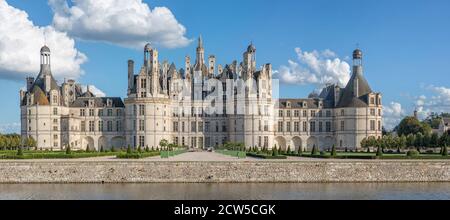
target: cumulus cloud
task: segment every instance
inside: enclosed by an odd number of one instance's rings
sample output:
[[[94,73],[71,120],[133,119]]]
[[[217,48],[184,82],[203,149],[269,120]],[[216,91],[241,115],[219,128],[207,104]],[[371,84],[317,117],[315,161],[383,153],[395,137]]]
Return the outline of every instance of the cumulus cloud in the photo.
[[[152,9],[145,3],[140,0],[72,0],[70,7],[66,0],[48,0],[54,12],[53,23],[56,29],[67,32],[72,36],[84,40],[106,42],[126,47],[137,48],[141,48],[147,42],[169,48],[183,47],[189,44],[191,40],[185,37],[186,29],[183,25],[179,23],[171,11],[165,7],[156,7]]]
[[[21,124],[17,122],[12,123],[0,124],[0,133],[3,134],[20,133]]]
[[[336,53],[328,49],[320,52],[315,50],[311,52],[303,51],[299,48],[294,48],[297,55],[297,61],[289,60],[287,65],[282,65],[279,69],[275,71],[276,77],[278,77],[281,82],[289,84],[297,84],[301,85],[310,84],[315,84],[321,87],[327,84],[337,84],[342,87],[349,81],[351,74],[350,65],[337,57]]]
[[[80,66],[87,61],[87,57],[75,48],[75,41],[64,33],[56,30],[50,26],[46,26],[42,27],[34,25],[32,21],[30,21],[26,12],[10,6],[5,0],[0,0],[0,78],[8,79],[21,80],[28,76],[34,76],[38,73],[40,66],[40,60],[39,56],[40,48],[46,43],[50,48],[52,52],[52,71],[55,77],[59,79],[65,78],[78,78],[83,72]]]
[[[429,96],[423,95],[416,97],[415,104],[417,110],[421,119],[425,118],[432,113],[437,113],[450,112],[450,88],[442,86],[428,85],[430,86],[423,87],[427,90],[432,93]]]
[[[97,97],[106,97],[106,95],[103,91],[92,85],[89,85],[89,91],[92,93]],[[81,88],[82,88],[82,92],[86,92],[87,90],[87,85],[82,85]]]
[[[405,110],[403,109],[401,104],[397,102],[392,102],[388,105],[383,106],[383,120],[384,126],[387,130],[391,130],[400,123],[400,122],[406,115]]]

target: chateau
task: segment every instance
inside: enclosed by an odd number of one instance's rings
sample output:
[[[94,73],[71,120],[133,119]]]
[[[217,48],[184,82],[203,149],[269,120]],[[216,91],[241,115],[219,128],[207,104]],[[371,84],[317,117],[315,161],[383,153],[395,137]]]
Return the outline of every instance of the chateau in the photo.
[[[195,148],[217,147],[227,142],[243,143],[248,147],[257,146],[271,148],[275,146],[285,149],[310,149],[314,146],[328,150],[333,144],[340,148],[356,149],[360,147],[361,139],[372,136],[377,138],[382,136],[382,94],[373,92],[363,75],[363,55],[361,50],[357,49],[353,52],[353,66],[352,75],[345,89],[333,84],[323,88],[320,94],[311,94],[308,98],[296,99],[273,99],[272,64],[265,64],[258,68],[256,64],[256,49],[252,43],[244,52],[242,62],[234,61],[226,66],[216,65],[216,57],[211,55],[206,58],[201,36],[198,41],[195,59],[192,63],[189,55],[185,59],[184,68],[179,69],[165,61],[161,63],[158,59],[158,51],[149,44],[145,45],[142,65],[136,72],[134,61],[128,60],[128,84],[127,97],[123,100],[118,97],[97,97],[90,91],[89,85],[84,93],[81,86],[72,80],[68,80],[59,85],[51,74],[51,51],[46,45],[40,50],[41,68],[37,78],[30,77],[26,79],[26,91],[20,91],[21,115],[21,137],[33,137],[37,142],[37,147],[45,149],[62,149],[70,145],[72,149],[95,149],[128,146],[156,147],[162,139],[184,146]]]

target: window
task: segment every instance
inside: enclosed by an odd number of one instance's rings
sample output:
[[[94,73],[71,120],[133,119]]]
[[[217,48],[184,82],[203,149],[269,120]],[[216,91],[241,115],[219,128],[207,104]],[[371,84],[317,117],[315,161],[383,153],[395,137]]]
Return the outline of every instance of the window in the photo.
[[[196,132],[197,130],[197,124],[194,120],[192,123],[191,121],[191,132]]]
[[[103,131],[103,121],[98,121],[98,131],[101,131],[99,132]]]
[[[58,103],[58,96],[57,95],[53,95],[53,103],[56,104]]]
[[[92,116],[90,117],[94,116],[94,109],[89,109],[89,116]]]
[[[203,132],[203,122],[198,122],[198,130],[199,132]]]
[[[58,115],[58,109],[57,108],[53,108],[53,115]]]
[[[303,128],[303,132],[307,132],[307,123],[305,120],[303,123],[303,127],[302,125]]]
[[[326,132],[331,132],[331,122],[326,122]]]
[[[262,131],[262,122],[260,119],[258,122],[258,131]]]
[[[112,132],[113,130],[113,128],[112,121],[107,121],[107,130],[108,132]]]
[[[378,121],[378,131],[381,131],[382,130],[381,125],[381,121]]]
[[[80,109],[80,116],[85,116],[85,109]]]
[[[305,110],[303,110],[303,117],[307,117],[307,111]]]
[[[137,115],[137,109],[136,105],[133,105],[133,115]]]
[[[103,116],[103,109],[99,109],[98,112],[98,116]]]
[[[294,132],[299,132],[300,130],[300,126],[299,122],[294,122]]]
[[[381,116],[381,109],[378,109],[378,116]]]
[[[147,80],[145,79],[141,79],[141,88],[144,88],[144,90],[147,86]]]
[[[319,113],[319,117],[322,117],[323,115],[323,113],[320,109]]]
[[[375,131],[375,120],[370,120],[370,129],[371,131]]]
[[[265,116],[269,116],[269,106],[264,106],[264,112]]]
[[[112,109],[107,109],[107,116],[110,116],[108,117],[113,116]]]
[[[210,122],[205,122],[205,131],[208,132],[210,131]]]
[[[340,121],[340,130],[343,131],[345,130],[345,121]]]
[[[86,130],[86,125],[85,121],[81,121],[81,123],[80,127],[82,132],[85,132]]]
[[[375,116],[376,115],[375,111],[376,113],[375,109],[370,109],[370,114],[371,116]]]
[[[185,132],[185,122],[182,122],[182,132]]]
[[[267,148],[268,146],[268,136],[264,136],[264,147]]]
[[[328,110],[326,112],[326,117],[331,117],[331,112],[332,111]]]
[[[287,132],[291,132],[291,122],[286,122],[286,130]]]
[[[116,130],[117,132],[122,131],[122,125],[121,121],[116,121]]]
[[[145,114],[145,106],[143,105],[139,105],[139,114],[140,116],[144,116]]]
[[[262,145],[262,137],[260,136],[258,136],[258,147],[261,147]]]
[[[145,136],[139,136],[139,146],[141,146],[141,147],[145,146]]]
[[[53,126],[53,130],[56,131],[58,131],[58,126]]]
[[[310,116],[313,117],[317,116],[316,115],[316,114],[315,110],[311,110],[310,112]]]
[[[343,108],[341,111],[341,116],[344,116],[345,114],[345,110]]]
[[[294,117],[299,117],[299,110],[295,110],[294,113]]]
[[[269,129],[269,124],[267,120],[265,121],[264,122],[264,131],[268,131],[269,130],[268,127]]]
[[[315,121],[311,121],[310,124],[310,132],[316,132],[316,126],[314,125],[316,125]]]
[[[119,116],[123,115],[122,114],[122,110],[121,109],[117,109],[116,111],[116,115]]]
[[[58,123],[58,119],[53,119],[53,123],[56,124]],[[28,123],[31,123],[31,120],[29,120]]]
[[[278,123],[278,132],[283,132],[283,123],[284,122],[280,121]]]
[[[179,128],[178,130],[178,122],[173,122],[173,130],[174,132],[178,132]]]
[[[94,132],[95,128],[95,126],[94,121],[89,121],[89,132]]]
[[[323,132],[323,122],[319,122],[319,132]]]
[[[287,117],[291,117],[291,111],[289,110],[288,109],[286,113]]]
[[[283,110],[279,110],[279,117],[283,117]]]
[[[227,127],[225,122],[222,122],[222,132],[227,132]]]
[[[370,104],[373,105],[375,104],[375,98],[371,97],[370,100]]]
[[[143,120],[139,120],[139,131],[144,131],[145,129],[145,121]]]

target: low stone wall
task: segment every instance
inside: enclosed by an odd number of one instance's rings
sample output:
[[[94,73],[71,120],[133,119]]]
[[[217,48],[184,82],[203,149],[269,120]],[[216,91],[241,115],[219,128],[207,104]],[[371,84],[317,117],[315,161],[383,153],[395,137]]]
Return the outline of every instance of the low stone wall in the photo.
[[[2,161],[0,165],[0,183],[146,183],[177,182],[202,183],[209,182],[213,183],[220,182],[236,183],[249,182],[356,182],[450,182],[450,161],[324,161],[276,162],[271,161],[239,162],[159,162],[137,161],[124,162],[114,161],[101,162],[87,161],[61,161],[57,162],[43,161],[32,162],[20,161]]]

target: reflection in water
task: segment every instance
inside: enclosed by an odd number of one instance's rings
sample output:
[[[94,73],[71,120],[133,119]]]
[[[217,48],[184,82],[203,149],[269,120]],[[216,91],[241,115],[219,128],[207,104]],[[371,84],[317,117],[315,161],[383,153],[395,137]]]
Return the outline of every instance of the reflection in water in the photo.
[[[199,200],[217,199],[230,200],[239,200],[243,199],[258,200],[272,199],[277,200],[295,200],[310,199],[314,200],[321,199],[356,199],[360,200],[373,199],[377,200],[394,199],[442,199],[446,200],[450,199],[450,183],[343,183],[339,184],[335,183],[325,184],[326,183],[268,184],[180,184],[168,183],[166,184],[48,184],[0,184],[0,199],[56,199],[60,200],[69,199],[91,199],[95,200],[99,199],[126,200],[132,199],[145,200],[157,200],[161,199],[178,200],[188,199]]]

